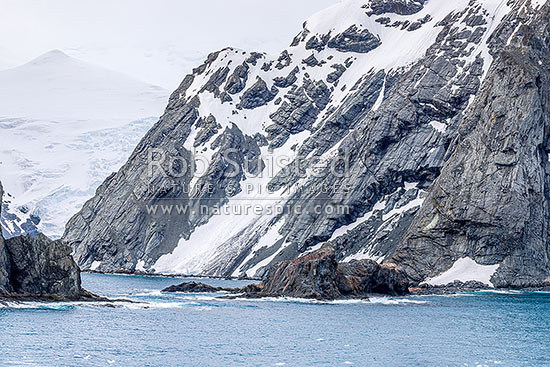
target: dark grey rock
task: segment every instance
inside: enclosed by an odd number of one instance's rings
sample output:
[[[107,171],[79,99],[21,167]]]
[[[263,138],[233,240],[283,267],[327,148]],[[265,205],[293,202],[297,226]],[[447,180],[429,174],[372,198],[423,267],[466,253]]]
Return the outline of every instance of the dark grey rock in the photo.
[[[354,260],[347,263],[339,263],[336,271],[338,288],[340,292],[343,296],[355,296],[365,294],[378,294],[394,296],[401,296],[409,293],[409,281],[407,276],[403,269],[396,265],[391,263],[379,264],[371,260]]]
[[[224,89],[230,94],[236,94],[241,92],[246,87],[246,83],[248,79],[249,66],[246,62],[242,64],[237,66],[232,74],[228,79]]]
[[[335,64],[331,66],[331,67],[336,70],[334,71],[327,76],[327,82],[329,83],[336,84],[340,78],[347,69],[344,65],[339,64]]]
[[[302,63],[310,67],[314,67],[320,65],[320,63],[314,55],[315,54],[313,54],[306,58],[307,59],[302,60]]]
[[[381,18],[377,18],[375,21],[378,23],[386,25],[390,23],[391,22],[391,18],[387,17],[379,17]]]
[[[219,88],[226,80],[230,70],[228,66],[220,68],[213,73],[206,84],[203,87],[201,91],[208,91],[212,93],[216,96],[220,96],[220,92]]]
[[[547,66],[550,61],[547,20],[550,15],[550,4],[541,8],[531,24],[523,26],[523,30],[495,59],[485,83],[468,112],[460,119],[457,134],[447,155],[446,162],[430,193],[393,258],[404,266],[412,279],[418,281],[448,270],[456,260],[467,256],[484,265],[501,264],[491,281],[498,287],[538,287],[548,283],[550,272],[550,247],[547,224],[549,216],[548,210],[549,164],[548,159],[549,99],[550,71]]]
[[[426,284],[419,285],[418,287],[409,288],[412,295],[449,295],[462,293],[466,293],[477,292],[490,289],[492,288],[483,283],[474,281],[464,282],[456,281],[447,285],[439,286],[434,286]]]
[[[262,65],[261,70],[267,72],[271,70],[273,62],[267,62]]]
[[[280,70],[281,70],[288,66],[292,63],[292,59],[290,54],[289,54],[287,50],[284,50],[281,54],[277,61],[277,63],[274,67]]]
[[[330,32],[329,34],[317,36],[318,35],[312,36],[307,42],[305,47],[307,51],[312,49],[320,52],[321,51],[325,48],[330,38]]]
[[[386,13],[392,13],[402,15],[411,15],[421,11],[426,0],[413,0],[409,1],[395,0],[372,0],[370,5],[370,9],[367,11],[367,15],[380,15]]]
[[[381,43],[380,39],[366,29],[360,30],[354,24],[342,33],[335,36],[328,41],[328,47],[343,52],[349,52],[366,53],[378,47]]]
[[[299,88],[293,87],[291,91],[285,96],[285,100],[276,112],[270,116],[274,124],[267,127],[266,131],[268,134],[267,138],[271,143],[271,147],[276,148],[282,146],[291,134],[295,134],[310,128],[315,121],[321,110],[325,108],[328,103],[330,93],[327,86],[321,81],[315,83],[310,80],[304,80],[304,86]]]
[[[303,29],[293,40],[290,46],[293,47],[298,46],[300,43],[305,41],[310,32],[307,28],[307,22],[304,22],[303,25]]]
[[[36,237],[28,236],[12,238],[5,241],[7,255],[10,260],[10,282],[13,295],[33,297],[59,297],[76,299],[83,295],[80,279],[80,271],[71,255],[72,249],[60,241],[53,241],[39,233]]]
[[[414,31],[421,28],[422,26],[423,25],[431,21],[432,19],[431,15],[427,14],[425,17],[418,20],[410,24],[407,29],[409,31]]]
[[[217,51],[219,52],[214,52],[208,55],[207,60],[197,68],[193,69],[193,75],[199,75],[203,74],[206,69],[215,61],[216,61],[221,51]]]
[[[297,75],[300,71],[298,67],[296,67],[285,77],[278,77],[274,78],[274,85],[279,88],[286,88],[294,84],[298,79]]]
[[[278,89],[274,85],[270,90],[267,86],[266,82],[262,79],[258,78],[257,82],[244,92],[241,98],[241,100],[237,108],[249,109],[253,109],[264,105],[273,100],[278,93]]]
[[[487,24],[487,22],[484,16],[480,14],[470,14],[462,21],[466,24],[471,27],[479,26]]]
[[[205,144],[215,135],[216,135],[221,127],[217,122],[213,115],[209,115],[209,117],[205,119],[200,118],[197,122],[196,127],[199,129],[196,136],[194,144],[195,148]]]
[[[185,282],[178,285],[174,285],[166,288],[162,290],[162,292],[173,293],[215,293],[225,291],[235,291],[232,289],[228,289],[220,287],[214,287],[203,283],[197,282]]]
[[[265,57],[265,55],[261,53],[255,52],[251,52],[249,57],[246,59],[246,63],[256,66],[259,60]]]

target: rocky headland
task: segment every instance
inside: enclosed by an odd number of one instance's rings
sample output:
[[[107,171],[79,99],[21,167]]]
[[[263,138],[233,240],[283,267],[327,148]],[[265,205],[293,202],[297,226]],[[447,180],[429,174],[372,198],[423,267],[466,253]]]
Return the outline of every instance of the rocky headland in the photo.
[[[34,299],[49,300],[97,300],[102,299],[81,288],[80,269],[71,255],[72,249],[59,240],[53,241],[41,233],[33,237],[29,235],[12,238],[5,240],[0,231],[0,299],[13,299],[30,300]],[[0,203],[3,195],[3,190],[0,183]]]

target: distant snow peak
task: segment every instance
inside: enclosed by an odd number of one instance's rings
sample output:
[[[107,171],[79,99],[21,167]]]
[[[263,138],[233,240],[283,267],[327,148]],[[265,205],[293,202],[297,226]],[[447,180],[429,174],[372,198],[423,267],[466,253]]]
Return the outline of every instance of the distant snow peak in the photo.
[[[98,186],[108,175],[117,170],[128,157],[139,141],[162,113],[169,93],[163,89],[132,78],[71,57],[59,50],[52,50],[21,66],[0,72],[0,177],[7,192],[13,195],[7,210],[11,215],[3,217],[7,228],[13,228],[13,234],[29,233],[30,214],[40,218],[39,230],[52,237],[61,236],[65,223],[95,191]],[[18,207],[28,207],[28,214],[18,212]]]
[[[70,59],[70,56],[63,52],[63,51],[56,49],[54,49],[43,54],[30,61],[31,64],[42,64],[46,63],[57,62],[61,60],[65,60]]]

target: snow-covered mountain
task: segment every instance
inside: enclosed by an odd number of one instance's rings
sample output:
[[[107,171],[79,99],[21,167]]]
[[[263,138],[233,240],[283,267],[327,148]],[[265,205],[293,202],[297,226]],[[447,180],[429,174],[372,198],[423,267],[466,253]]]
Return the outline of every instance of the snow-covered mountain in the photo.
[[[121,170],[103,183],[95,197],[68,223],[64,238],[75,248],[75,257],[83,268],[211,275],[261,276],[277,261],[295,258],[328,242],[335,244],[339,261],[370,258],[381,262],[393,261],[404,267],[414,281],[434,279],[457,264],[491,268],[491,274],[482,276],[500,286],[541,284],[550,274],[549,247],[543,224],[550,218],[546,203],[548,159],[538,151],[547,145],[544,95],[548,77],[548,3],[542,0],[346,0],[310,17],[289,48],[274,56],[228,48],[210,55],[205,63],[188,75],[171,97],[166,112],[142,140]],[[529,255],[541,260],[536,267],[524,261]],[[536,127],[530,130],[520,123],[527,118]],[[202,163],[192,166],[183,164],[198,159]],[[196,174],[206,165],[206,175]]]
[[[2,226],[7,237],[37,230],[54,237],[61,236],[67,219],[81,208],[82,204],[94,194],[96,188],[110,174],[119,169],[139,140],[161,114],[169,94],[161,88],[135,80],[125,75],[74,59],[55,49],[19,67],[0,72],[0,176],[7,194],[2,220]]]

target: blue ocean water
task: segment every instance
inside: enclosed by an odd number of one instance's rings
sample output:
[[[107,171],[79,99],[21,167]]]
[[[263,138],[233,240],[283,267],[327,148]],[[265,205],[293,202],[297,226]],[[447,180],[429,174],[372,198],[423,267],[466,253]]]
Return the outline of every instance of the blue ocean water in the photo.
[[[0,308],[0,365],[15,366],[427,366],[550,366],[550,294],[513,292],[401,298],[375,298],[370,301],[348,301],[325,303],[296,300],[220,300],[211,295],[160,294],[160,289],[184,281],[183,279],[113,275],[83,274],[83,284],[89,291],[109,297],[123,297],[138,302],[133,304],[121,302],[110,308],[96,303],[86,304],[11,303]],[[241,286],[247,282],[219,280],[201,280],[209,284],[230,287]]]

